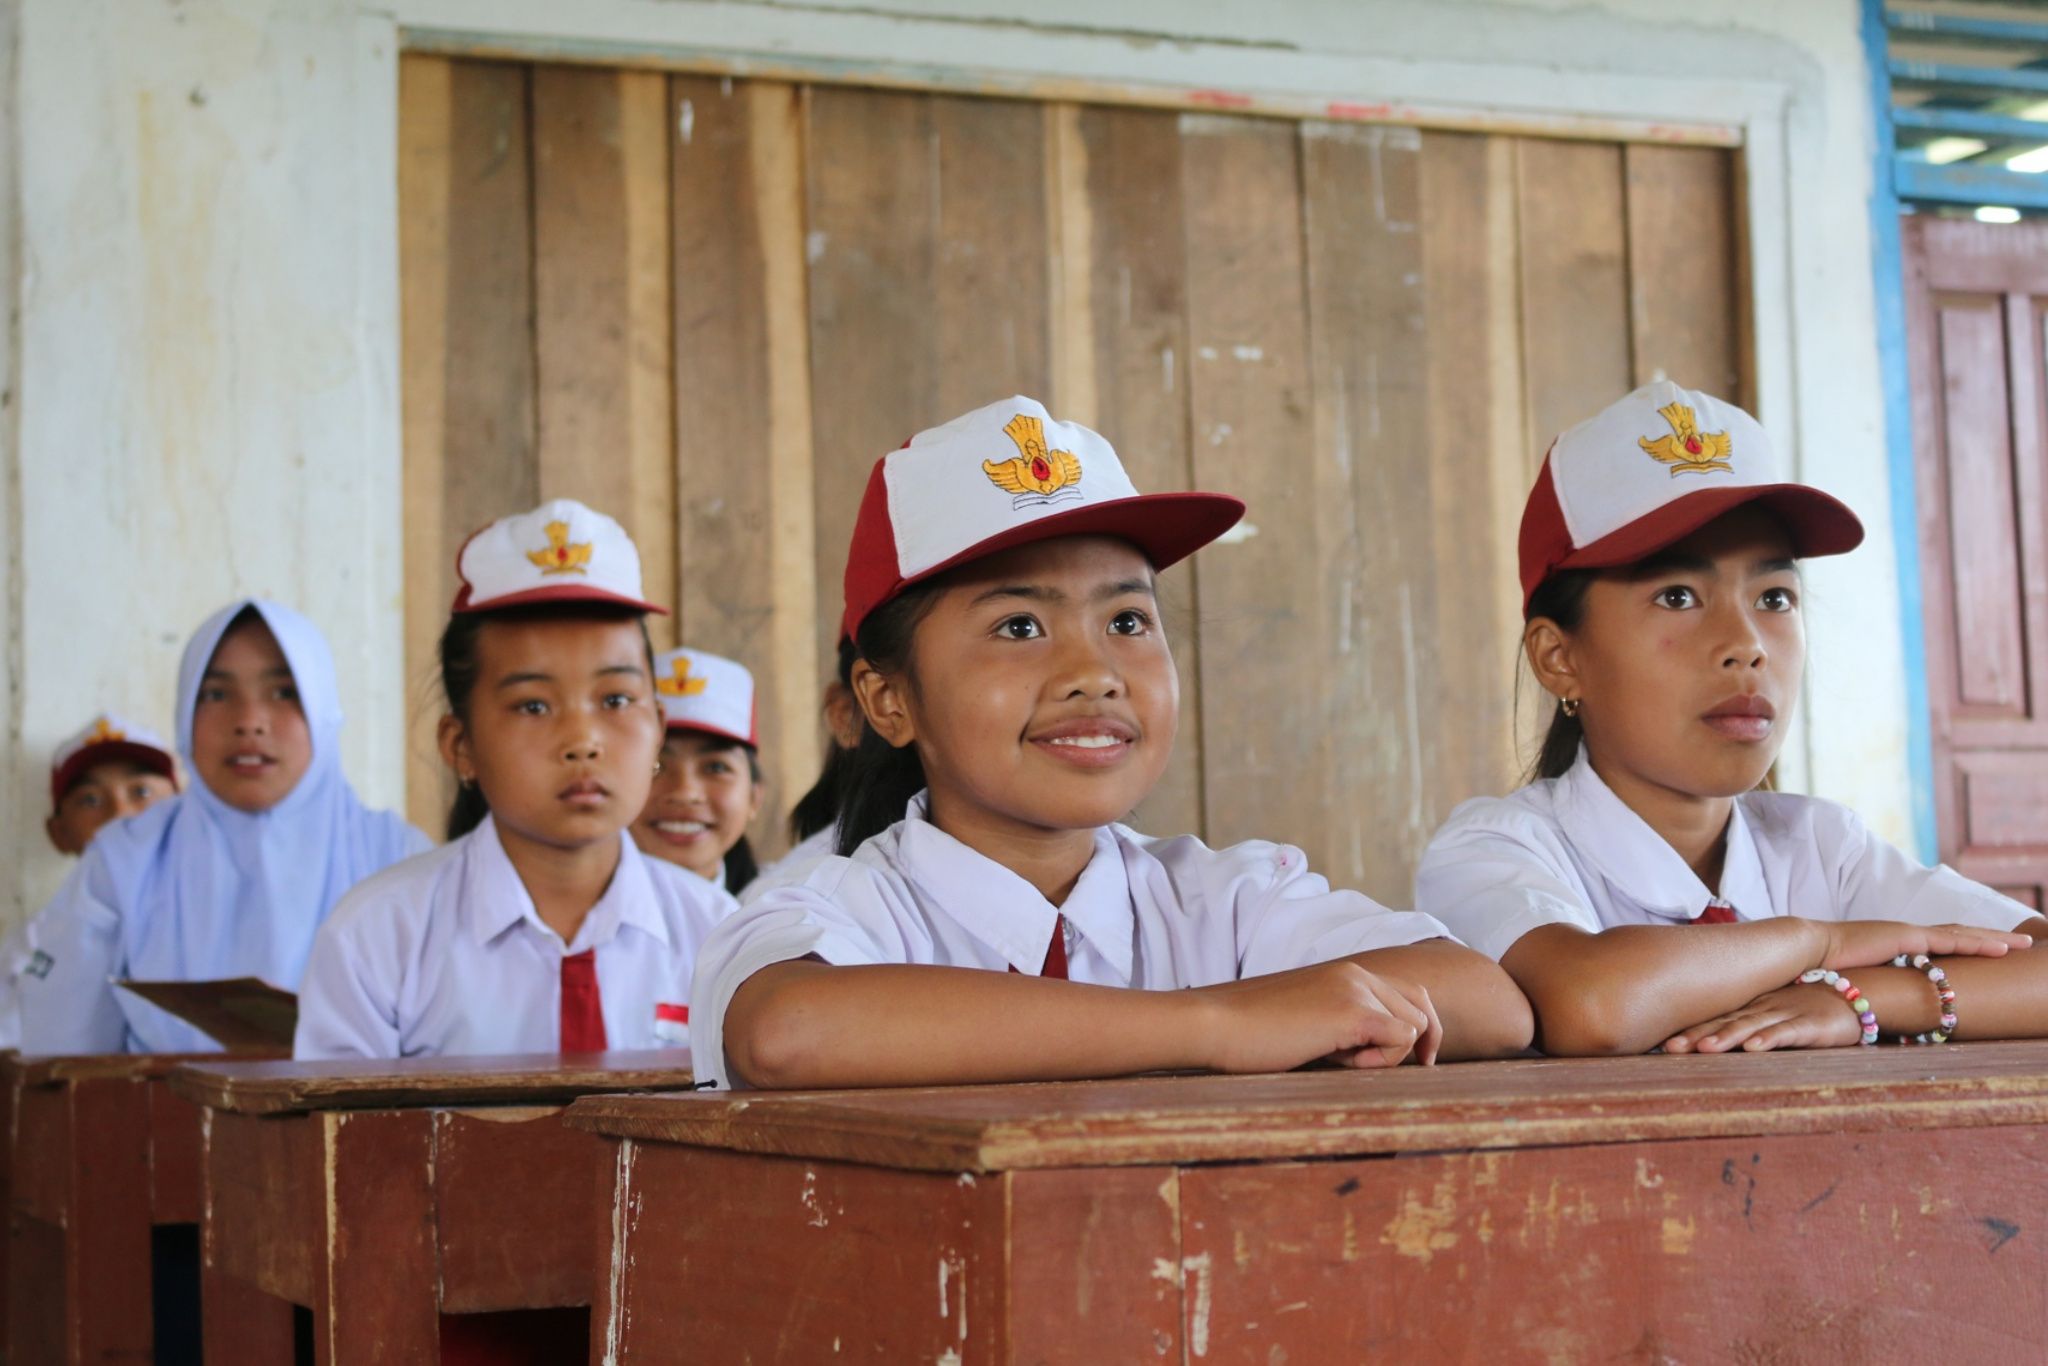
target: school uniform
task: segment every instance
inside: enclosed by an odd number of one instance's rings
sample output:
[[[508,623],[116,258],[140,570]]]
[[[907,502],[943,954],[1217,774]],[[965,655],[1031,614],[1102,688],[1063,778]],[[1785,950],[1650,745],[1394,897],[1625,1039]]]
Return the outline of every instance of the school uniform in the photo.
[[[1531,784],[1506,797],[1470,800],[1456,809],[1425,850],[1416,879],[1416,907],[1445,924],[1461,941],[1497,960],[1526,933],[1545,924],[1567,924],[1591,933],[1624,925],[1677,925],[1794,915],[1821,920],[1889,919],[1923,925],[1966,924],[2005,932],[2036,912],[1946,867],[1926,867],[1877,836],[1849,809],[1829,801],[1786,793],[1754,792],[1734,798],[1719,888],[1706,887],[1682,857],[1599,778],[1582,747],[1576,763],[1563,777]]]
[[[643,855],[623,831],[618,866],[605,890],[568,943],[541,920],[489,817],[475,830],[449,845],[386,870],[346,896],[317,940],[302,984],[295,1058],[374,1058],[659,1048],[688,1044],[687,1003],[697,947],[735,904],[730,896],[685,869]]]
[[[814,833],[793,847],[781,858],[762,868],[754,879],[741,892],[739,898],[741,906],[750,905],[771,890],[802,884],[822,864],[836,854],[839,831],[836,822]]]
[[[357,798],[342,771],[338,738],[343,718],[332,655],[316,627],[302,615],[272,602],[250,599],[228,605],[202,625],[183,653],[178,686],[177,738],[190,765],[194,714],[202,678],[224,633],[244,610],[255,609],[273,635],[290,669],[311,738],[312,760],[295,788],[273,808],[252,815],[216,797],[196,771],[190,788],[98,833],[51,905],[38,917],[30,959],[19,977],[23,1050],[44,1053],[217,1051],[219,1044],[191,1025],[112,985],[114,980],[203,980],[249,976],[295,989],[320,922],[348,889],[363,878],[430,846],[425,836],[393,813],[369,809]]]
[[[861,846],[851,858],[827,858],[798,886],[774,889],[722,922],[701,949],[693,989],[697,1076],[732,1085],[722,1045],[722,1018],[739,986],[767,965],[814,955],[833,965],[922,964],[1051,975],[1099,985],[1156,989],[1200,987],[1324,962],[1363,952],[1447,936],[1443,926],[1426,915],[1386,910],[1360,892],[1333,890],[1296,848],[1257,840],[1215,850],[1190,836],[1157,840],[1115,824],[1094,831],[1094,854],[1064,904],[1056,908],[1019,875],[952,838],[930,821],[921,794],[903,820]]]

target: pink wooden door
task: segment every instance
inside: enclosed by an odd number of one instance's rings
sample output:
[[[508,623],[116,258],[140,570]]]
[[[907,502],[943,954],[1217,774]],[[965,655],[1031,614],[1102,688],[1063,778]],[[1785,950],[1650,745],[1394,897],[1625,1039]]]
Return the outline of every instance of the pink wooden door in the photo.
[[[2048,224],[1993,225],[1915,215],[1903,225],[1929,691],[1941,856],[1960,870],[2041,909],[2048,894],[2048,395],[2044,375],[2044,327],[2048,327]]]

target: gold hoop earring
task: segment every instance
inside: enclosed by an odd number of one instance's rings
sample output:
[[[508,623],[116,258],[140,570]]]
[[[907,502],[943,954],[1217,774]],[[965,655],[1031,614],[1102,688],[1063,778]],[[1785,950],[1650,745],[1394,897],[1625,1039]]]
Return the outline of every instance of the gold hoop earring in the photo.
[[[1579,697],[1568,697],[1561,700],[1560,709],[1566,718],[1576,718],[1579,714],[1582,703]]]

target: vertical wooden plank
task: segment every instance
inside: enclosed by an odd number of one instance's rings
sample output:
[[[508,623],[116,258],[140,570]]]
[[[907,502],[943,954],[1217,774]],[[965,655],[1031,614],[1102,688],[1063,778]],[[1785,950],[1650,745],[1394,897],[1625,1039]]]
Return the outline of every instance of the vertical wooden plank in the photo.
[[[374,1360],[435,1361],[440,1353],[439,1279],[433,1225],[430,1111],[361,1112],[329,1111],[311,1117],[321,1127],[325,1194],[320,1263],[315,1286],[315,1361],[323,1366]]]
[[[599,1164],[610,1155],[610,1145],[595,1135],[564,1126],[559,1108],[425,1111],[432,1128],[432,1194],[442,1313],[464,1314],[590,1305],[595,1281],[602,1274],[601,1245],[586,1241],[592,1227],[585,1219]],[[507,1203],[507,1190],[518,1191],[518,1200]]]
[[[62,1277],[67,1314],[68,1360],[81,1362],[149,1358],[153,1348],[151,1231],[148,1159],[148,1083],[138,1076],[86,1078],[66,1083],[71,1109]]]
[[[681,588],[678,611],[682,641],[737,658],[755,672],[762,759],[771,783],[770,799],[750,833],[758,854],[767,855],[784,844],[781,810],[816,777],[817,690],[823,679],[816,634],[821,614],[836,614],[837,587],[814,579],[808,319],[806,313],[800,92],[787,84],[679,76],[671,82],[672,126],[678,130],[673,162],[675,403]]]
[[[1325,777],[1330,754],[1319,725],[1329,711],[1329,641],[1323,637],[1323,576],[1318,562],[1316,497],[1301,236],[1301,197],[1294,125],[1273,121],[1188,114],[1181,117],[1189,311],[1191,440],[1195,483],[1245,497],[1250,509],[1236,540],[1204,551],[1196,579],[1201,607],[1201,732],[1206,832],[1219,845],[1257,836],[1299,843],[1317,866],[1327,865],[1331,851]]]
[[[815,638],[820,662],[835,658],[846,555],[859,502],[874,461],[932,420],[937,324],[928,295],[935,253],[934,195],[935,138],[928,96],[816,86],[806,96],[805,157],[814,481],[815,576],[820,596]]]
[[[1518,148],[1520,238],[1525,379],[1531,476],[1553,437],[1623,396],[1632,386],[1632,371],[1621,148],[1613,144],[1529,139]]]
[[[676,467],[673,452],[667,103],[664,78],[655,73],[539,65],[533,71],[535,371],[539,481],[542,497],[574,497],[618,519],[639,546],[646,589],[658,603],[673,603],[675,592]],[[674,640],[673,618],[648,622],[659,647]]]
[[[925,295],[937,315],[935,382],[924,427],[1019,393],[1046,400],[1051,388],[1045,118],[1041,108],[1027,102],[935,95],[931,99],[937,158],[932,183],[937,213],[934,273]]]
[[[1180,1211],[1176,1170],[1155,1168],[1026,1170],[983,1178],[1008,1185],[1007,1360],[1016,1363],[1102,1361],[1174,1361],[1183,1359]]]
[[[1300,646],[1323,649],[1312,666],[1328,671],[1322,739],[1332,755],[1326,794],[1330,843],[1322,870],[1336,885],[1358,887],[1389,904],[1406,904],[1417,858],[1440,817],[1435,782],[1439,661],[1433,623],[1436,617],[1433,510],[1421,240],[1420,135],[1411,129],[1309,123],[1302,126],[1302,179],[1315,428],[1314,475],[1321,574],[1326,584],[1324,626]]]
[[[539,500],[534,448],[532,309],[532,252],[526,68],[508,64],[407,58],[401,72],[401,256],[404,340],[408,676],[415,681],[415,724],[409,741],[408,810],[429,831],[441,828],[453,786],[432,745],[433,725],[441,710],[433,650],[455,590],[454,556],[467,535],[494,517],[533,506]]]
[[[405,599],[405,676],[408,687],[406,782],[408,817],[423,829],[438,832],[448,804],[447,779],[436,746],[435,729],[440,709],[434,677],[436,643],[446,621],[454,576],[444,530],[444,450],[449,268],[449,203],[452,171],[453,63],[441,57],[407,54],[399,59],[399,169],[401,306],[403,551],[408,589]]]
[[[1085,252],[1088,373],[1074,382],[1089,400],[1086,414],[1067,409],[1108,436],[1140,491],[1180,491],[1194,486],[1188,423],[1188,285],[1180,134],[1177,116],[1164,112],[1089,106],[1078,111],[1072,136],[1059,143],[1066,181],[1080,186],[1061,200],[1062,220],[1080,220],[1061,232],[1066,270],[1082,273],[1073,256]],[[1140,828],[1163,835],[1205,832],[1202,798],[1200,652],[1196,586],[1207,552],[1160,579],[1161,610],[1180,676],[1181,723],[1172,762],[1134,818]]]
[[[1520,770],[1515,697],[1521,621],[1516,550],[1521,512],[1531,480],[1531,459],[1523,397],[1518,216],[1516,209],[1516,144],[1509,138],[1432,132],[1423,135],[1421,241],[1426,302],[1425,342],[1436,612],[1432,628],[1440,662],[1433,718],[1440,802],[1447,807],[1472,796],[1498,794],[1513,786]]]
[[[1630,144],[1623,147],[1633,383],[1640,385],[1661,377],[1741,404],[1742,397],[1740,329],[1744,315],[1737,298],[1736,234],[1739,228],[1732,153],[1717,148]]]

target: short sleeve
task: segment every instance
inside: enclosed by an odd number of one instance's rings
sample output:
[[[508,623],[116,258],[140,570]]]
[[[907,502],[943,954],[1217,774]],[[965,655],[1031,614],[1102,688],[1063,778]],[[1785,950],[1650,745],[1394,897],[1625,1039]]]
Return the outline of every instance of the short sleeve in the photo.
[[[394,907],[356,892],[343,899],[316,936],[299,989],[298,1020],[292,1051],[296,1060],[356,1058],[391,1059],[401,1056],[401,1037],[397,1004],[403,968],[396,934]]]
[[[768,966],[812,956],[838,966],[930,962],[930,944],[906,931],[907,916],[893,913],[895,900],[877,869],[836,856],[825,861],[800,885],[776,888],[725,916],[712,930],[699,951],[690,994],[692,1055],[698,1081],[731,1089],[733,1081],[723,1046],[723,1017],[742,984]]]
[[[2038,914],[2032,909],[1956,872],[1945,865],[1925,866],[1873,832],[1852,811],[1832,803],[1815,803],[1816,838],[1835,865],[1839,901],[1844,919],[1887,919],[1922,925],[1959,924],[2001,931],[2010,930]]]
[[[1302,849],[1254,840],[1216,853],[1212,876],[1222,880],[1222,890],[1234,912],[1239,977],[1258,976],[1318,964],[1360,953],[1449,936],[1444,926],[1426,915],[1389,910],[1362,892],[1332,889],[1325,878],[1313,872]]]
[[[35,918],[35,945],[18,978],[22,1050],[42,1054],[86,1054],[122,1052],[126,1047],[128,1028],[111,983],[122,974],[121,924],[110,874],[95,850],[91,847],[48,907]]]
[[[1461,942],[1498,961],[1523,935],[1546,924],[1567,924],[1594,934],[1603,928],[1571,870],[1556,829],[1536,812],[1504,799],[1481,799],[1461,804],[1433,838],[1419,863],[1416,882],[1416,909],[1440,920]]]

